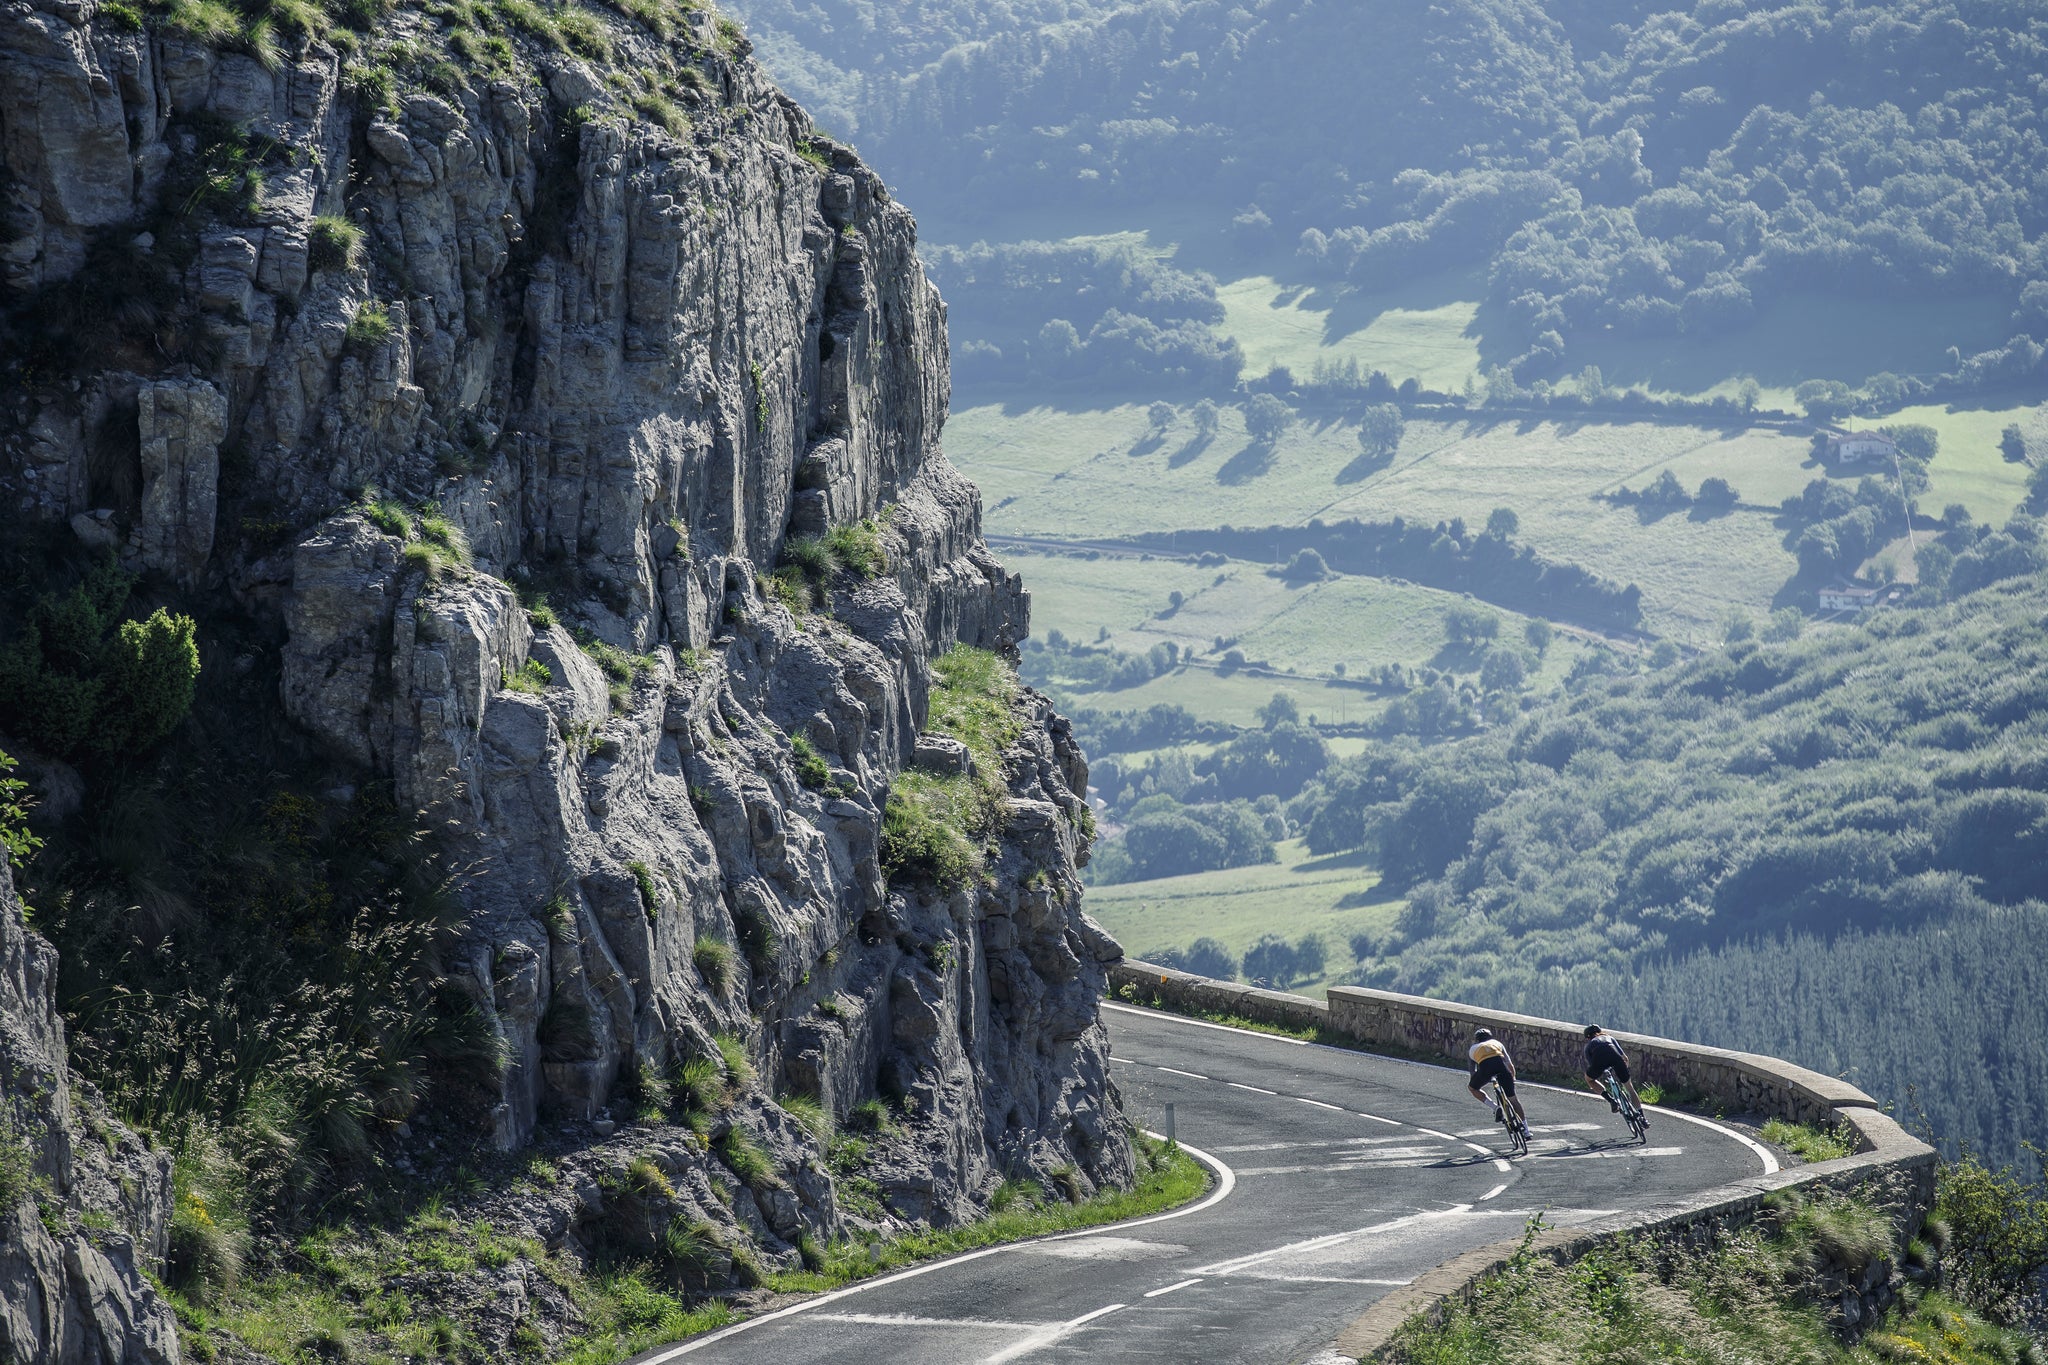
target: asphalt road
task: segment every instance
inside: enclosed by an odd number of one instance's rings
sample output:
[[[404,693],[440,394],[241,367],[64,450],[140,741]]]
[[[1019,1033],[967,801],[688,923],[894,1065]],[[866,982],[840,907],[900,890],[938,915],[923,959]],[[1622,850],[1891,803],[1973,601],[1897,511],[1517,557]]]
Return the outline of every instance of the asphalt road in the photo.
[[[1769,1151],[1730,1129],[1654,1109],[1647,1144],[1637,1145],[1598,1096],[1524,1085],[1521,1092],[1535,1138],[1528,1157],[1504,1160],[1505,1135],[1464,1088],[1464,1073],[1105,1004],[1117,1079],[1132,1118],[1157,1131],[1171,1102],[1181,1144],[1223,1171],[1210,1197],[1180,1212],[956,1257],[867,1282],[641,1357],[641,1365],[688,1359],[692,1365],[798,1365],[859,1362],[917,1365],[1140,1361],[1225,1365],[1313,1360],[1369,1302],[1460,1252],[1515,1235],[1533,1213],[1565,1226],[1776,1169]]]

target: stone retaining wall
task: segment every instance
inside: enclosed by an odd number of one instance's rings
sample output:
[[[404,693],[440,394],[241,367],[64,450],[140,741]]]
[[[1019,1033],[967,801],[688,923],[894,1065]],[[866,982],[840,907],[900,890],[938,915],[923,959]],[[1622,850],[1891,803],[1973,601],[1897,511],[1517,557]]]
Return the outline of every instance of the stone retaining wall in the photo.
[[[1532,1249],[1562,1263],[1618,1237],[1649,1233],[1702,1243],[1754,1220],[1770,1195],[1785,1189],[1818,1187],[1858,1192],[1890,1213],[1900,1245],[1916,1232],[1934,1201],[1936,1156],[1854,1086],[1774,1058],[1618,1031],[1638,1077],[1734,1110],[1849,1130],[1858,1150],[1850,1156],[1761,1175],[1573,1229],[1538,1233]],[[1333,986],[1328,1003],[1206,978],[1127,959],[1109,969],[1112,988],[1170,1009],[1230,1015],[1292,1029],[1313,1029],[1364,1048],[1462,1066],[1472,1031],[1487,1026],[1507,1044],[1521,1073],[1578,1083],[1584,1039],[1578,1025],[1374,990]],[[1337,1353],[1358,1360],[1378,1359],[1402,1325],[1418,1315],[1435,1320],[1446,1302],[1462,1298],[1506,1265],[1523,1243],[1519,1239],[1492,1244],[1458,1256],[1378,1301],[1338,1338]],[[1843,1279],[1837,1312],[1851,1329],[1887,1301],[1891,1267],[1881,1264]]]

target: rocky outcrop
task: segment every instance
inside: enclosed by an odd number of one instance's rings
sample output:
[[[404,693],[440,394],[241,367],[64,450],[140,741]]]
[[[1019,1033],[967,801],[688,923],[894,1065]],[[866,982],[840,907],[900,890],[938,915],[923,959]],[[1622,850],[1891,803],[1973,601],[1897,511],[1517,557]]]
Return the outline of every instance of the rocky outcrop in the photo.
[[[0,20],[0,253],[17,318],[51,325],[55,299],[104,306],[88,256],[164,286],[74,347],[71,376],[14,370],[0,443],[0,489],[10,510],[106,544],[281,642],[281,708],[367,777],[385,778],[461,844],[470,927],[455,973],[502,1043],[492,1134],[502,1148],[526,1143],[546,1118],[609,1124],[621,1094],[736,1039],[771,1094],[813,1096],[840,1117],[879,1094],[900,1110],[903,1140],[876,1144],[886,1215],[942,1221],[967,1216],[1000,1180],[1072,1169],[1083,1188],[1131,1173],[1094,1002],[1116,947],[1080,913],[1076,869],[1086,856],[1085,764],[1044,701],[1023,693],[1001,770],[988,876],[953,891],[885,875],[884,811],[905,766],[969,774],[965,750],[925,731],[934,659],[957,645],[1010,655],[1028,627],[1028,597],[982,545],[979,498],[939,449],[949,390],[943,306],[916,260],[914,222],[872,174],[767,83],[709,11],[677,9],[671,37],[607,13],[601,63],[521,37],[511,59],[532,81],[446,66],[387,95],[364,73],[383,60],[402,70],[441,30],[403,8],[350,57],[312,40],[271,68],[162,29],[124,33],[84,4],[42,0]],[[773,1257],[844,1219],[817,1142],[756,1095],[731,1117],[772,1149],[783,1173],[741,1221]],[[769,584],[790,540],[831,532],[874,547],[855,568]],[[221,168],[261,167],[255,191]]]
[[[170,1162],[112,1120],[94,1094],[74,1081],[67,1065],[63,1025],[54,1006],[55,951],[27,928],[4,855],[0,855],[0,1359],[82,1365],[164,1365],[181,1359],[172,1312],[141,1273],[163,1253],[169,1218]]]

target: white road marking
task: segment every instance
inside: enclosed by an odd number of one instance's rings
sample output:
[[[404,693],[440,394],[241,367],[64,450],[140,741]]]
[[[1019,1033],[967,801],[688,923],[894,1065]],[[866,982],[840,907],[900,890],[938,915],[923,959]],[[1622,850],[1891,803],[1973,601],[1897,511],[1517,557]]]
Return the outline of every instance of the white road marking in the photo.
[[[1186,1025],[1216,1029],[1261,1038],[1280,1043],[1302,1046],[1311,1046],[1308,1040],[1200,1020],[1149,1009],[1144,1009],[1118,1004],[1106,1000],[1099,1003],[1101,1008],[1126,1013],[1142,1015],[1156,1019],[1163,1018]]]
[[[988,1320],[930,1318],[911,1315],[847,1313],[816,1314],[813,1321],[860,1325],[893,1326],[908,1326],[979,1329],[1002,1331],[1035,1331],[1058,1324]]]
[[[1775,1155],[1761,1143],[1730,1127],[1698,1116],[1656,1106],[1645,1106],[1646,1113],[1655,1113],[1660,1119],[1668,1117],[1705,1127],[1741,1142],[1763,1161],[1765,1174],[1775,1173],[1780,1167]]]
[[[1480,1202],[1482,1202],[1493,1199],[1508,1189],[1508,1183],[1504,1182],[1496,1186],[1480,1197]]]
[[[1239,1153],[1338,1148],[1369,1146],[1379,1147],[1387,1144],[1404,1142],[1409,1140],[1400,1134],[1381,1137],[1358,1137],[1334,1140],[1290,1141],[1222,1146],[1216,1147],[1214,1151],[1226,1153]]]
[[[1373,1121],[1392,1126],[1400,1126],[1398,1121],[1382,1117],[1362,1111],[1354,1111],[1361,1117]]]
[[[1256,1277],[1263,1280],[1280,1283],[1319,1283],[1370,1286],[1403,1286],[1413,1283],[1408,1279],[1389,1279],[1287,1274],[1268,1272]]]
[[[1344,1161],[1316,1164],[1294,1165],[1241,1169],[1239,1173],[1244,1176],[1322,1172],[1362,1171],[1405,1168],[1420,1168],[1443,1165],[1449,1158],[1447,1154],[1439,1153],[1433,1156],[1420,1158],[1395,1158],[1382,1161]]]
[[[1023,1340],[983,1358],[982,1365],[1001,1365],[1054,1344],[1075,1332],[1087,1323],[1123,1309],[1126,1305],[1119,1303],[1104,1307],[1065,1322],[1039,1328]]]
[[[995,1255],[1038,1247],[1044,1243],[1122,1231],[1187,1217],[1214,1207],[1235,1192],[1236,1173],[1229,1165],[1206,1151],[1181,1143],[1181,1150],[1210,1168],[1217,1174],[1217,1185],[1206,1198],[1180,1209],[1099,1227],[971,1251],[849,1286],[730,1326],[683,1343],[644,1360],[639,1365],[661,1365],[738,1334],[792,1316],[807,1313],[858,1294]],[[1164,1141],[1162,1134],[1146,1131],[1146,1135]]]
[[[1229,1087],[1269,1096],[1275,1096],[1278,1092],[1244,1084],[1232,1082],[1225,1084]]]
[[[1503,1158],[1495,1157],[1494,1164],[1497,1170],[1502,1173],[1511,1173],[1514,1168],[1510,1162]]]
[[[1155,1069],[1172,1074],[1203,1081],[1210,1080],[1207,1076],[1161,1065],[1155,1065]]]
[[[1453,1135],[1417,1125],[1417,1131],[1448,1141],[1458,1141]]]
[[[1566,1123],[1568,1124],[1530,1125],[1531,1134],[1582,1131],[1599,1131],[1600,1125],[1592,1123]],[[1489,1137],[1499,1130],[1497,1125],[1491,1128],[1461,1131],[1457,1136],[1463,1138]]]
[[[1137,1065],[1139,1064],[1127,1058],[1111,1056],[1109,1059],[1112,1063],[1126,1065]]]
[[[1203,1282],[1202,1278],[1198,1277],[1184,1280],[1161,1288],[1146,1292],[1143,1297],[1149,1299],[1159,1297]]]
[[[1675,1147],[1657,1147],[1625,1148],[1591,1151],[1557,1151],[1532,1154],[1530,1159],[1545,1161],[1568,1160],[1607,1159],[1631,1157],[1660,1157],[1682,1155],[1684,1148]]]
[[[1206,1276],[1234,1274],[1279,1257],[1321,1250],[1372,1234],[1389,1232],[1421,1222],[1469,1212],[1472,1206],[1460,1204],[1444,1210],[1422,1212],[1364,1228],[1332,1234],[1285,1245],[1195,1269],[1198,1274]]]
[[[1347,1112],[1340,1106],[1302,1097],[1296,1097],[1297,1102],[1334,1112]]]

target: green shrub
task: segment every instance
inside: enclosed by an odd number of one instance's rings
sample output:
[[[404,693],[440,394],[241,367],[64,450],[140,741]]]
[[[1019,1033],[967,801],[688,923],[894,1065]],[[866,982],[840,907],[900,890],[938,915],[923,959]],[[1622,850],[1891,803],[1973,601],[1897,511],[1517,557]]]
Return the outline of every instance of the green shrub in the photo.
[[[678,1218],[671,1221],[662,1234],[661,1245],[663,1257],[675,1269],[702,1279],[708,1279],[728,1260],[729,1255],[715,1228],[704,1221],[688,1222]]]
[[[1845,1157],[1854,1153],[1853,1139],[1846,1125],[1827,1130],[1804,1124],[1791,1123],[1781,1119],[1770,1119],[1760,1130],[1764,1140],[1791,1152],[1807,1162],[1818,1162]]]
[[[888,559],[878,520],[870,518],[859,522],[832,527],[824,538],[825,545],[838,564],[863,578],[874,578],[887,571]]]
[[[735,956],[731,947],[722,940],[700,937],[693,948],[692,960],[701,977],[715,991],[722,993],[729,987],[735,964]]]
[[[746,1185],[778,1187],[782,1184],[766,1151],[754,1137],[735,1125],[713,1145],[722,1162]]]
[[[807,736],[799,733],[790,736],[793,764],[799,780],[805,787],[815,790],[823,790],[832,787],[832,777],[829,767],[814,745]]]
[[[309,236],[309,265],[315,271],[332,268],[353,269],[358,263],[364,238],[363,230],[345,217],[334,215],[321,215],[314,220]]]
[[[504,685],[508,690],[537,695],[543,693],[553,680],[551,670],[539,660],[529,658],[517,671],[505,676]]]
[[[145,26],[143,16],[140,10],[119,0],[104,0],[99,7],[99,14],[110,22],[117,31],[136,33],[142,32]]]
[[[609,61],[612,55],[612,44],[602,21],[589,11],[573,3],[563,5],[553,12],[554,23],[568,47],[577,54],[598,61]]]
[[[0,853],[18,867],[42,847],[42,840],[32,833],[27,824],[28,788],[24,781],[7,775],[19,764],[12,756],[0,750]]]
[[[1994,1171],[1968,1153],[1939,1169],[1935,1215],[1947,1234],[1940,1242],[1945,1276],[1959,1299],[2001,1321],[2010,1321],[2036,1292],[2039,1275],[2048,1267],[2048,1187],[2039,1179],[2024,1183],[2009,1169]]]
[[[722,1110],[730,1103],[731,1096],[727,1080],[728,1072],[720,1062],[710,1058],[696,1057],[685,1060],[674,1071],[672,1092],[675,1101],[686,1114],[708,1114]]]
[[[34,1154],[27,1140],[11,1116],[0,1112],[0,1217],[6,1216],[33,1194],[37,1186]]]
[[[822,1144],[830,1143],[834,1132],[834,1123],[831,1115],[818,1098],[797,1094],[779,1098],[777,1102],[812,1138]]]
[[[360,304],[348,323],[344,338],[346,346],[357,351],[373,350],[389,341],[394,331],[394,323],[388,308],[381,302],[370,300]]]
[[[745,1089],[753,1083],[756,1074],[744,1042],[731,1034],[720,1034],[715,1036],[714,1042],[718,1050],[729,1089],[735,1093]]]
[[[926,773],[902,773],[886,798],[881,839],[881,863],[889,880],[928,881],[945,890],[957,890],[972,884],[985,868],[985,854],[966,831],[981,820],[970,812],[981,804],[969,778],[940,779]]]
[[[133,580],[109,557],[68,594],[45,594],[32,605],[18,637],[0,653],[0,725],[45,751],[72,758],[87,752],[108,756],[132,756],[155,745],[182,721],[190,709],[200,668],[194,619],[159,609],[142,621],[120,620]]]
[[[812,609],[815,601],[812,586],[795,567],[783,567],[759,578],[757,585],[764,595],[777,602],[794,615],[801,615]]]
[[[656,922],[661,904],[655,880],[646,863],[635,860],[626,865],[635,882],[647,921],[651,924]]]

